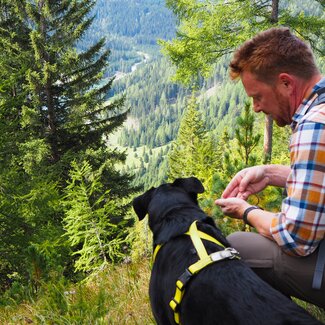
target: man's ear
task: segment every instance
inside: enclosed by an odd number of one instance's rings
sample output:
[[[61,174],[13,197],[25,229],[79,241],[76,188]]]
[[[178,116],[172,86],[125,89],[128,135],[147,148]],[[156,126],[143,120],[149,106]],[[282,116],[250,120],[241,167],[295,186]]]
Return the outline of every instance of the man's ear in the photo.
[[[186,192],[191,193],[196,193],[194,194],[202,193],[204,192],[204,188],[201,182],[195,177],[191,177],[187,178],[179,178],[175,180],[172,184],[174,186],[180,187],[184,189]]]
[[[280,73],[278,76],[278,82],[279,86],[290,94],[291,94],[295,86],[296,82],[295,78],[291,75],[287,73]]]
[[[143,194],[135,198],[132,203],[133,204],[133,208],[139,219],[140,220],[141,220],[145,217],[148,212],[148,207],[152,198],[153,190],[154,192],[155,188],[151,188],[151,189],[147,191]]]

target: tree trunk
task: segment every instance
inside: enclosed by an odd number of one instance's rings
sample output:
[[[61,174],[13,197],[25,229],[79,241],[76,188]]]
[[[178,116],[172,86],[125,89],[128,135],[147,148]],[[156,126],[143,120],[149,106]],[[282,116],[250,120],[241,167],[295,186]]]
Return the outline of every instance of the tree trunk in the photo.
[[[264,163],[266,164],[270,162],[272,157],[272,147],[273,127],[273,119],[270,115],[266,115],[265,118],[264,140]]]
[[[272,8],[271,19],[271,23],[276,24],[278,21],[278,14],[279,4],[279,0],[273,0],[272,3]]]
[[[268,114],[265,118],[264,142],[264,163],[268,163],[271,161],[272,155],[272,147],[273,127],[273,118],[269,115]],[[278,20],[279,0],[272,0],[272,7],[271,18],[270,20],[272,24],[277,24]]]

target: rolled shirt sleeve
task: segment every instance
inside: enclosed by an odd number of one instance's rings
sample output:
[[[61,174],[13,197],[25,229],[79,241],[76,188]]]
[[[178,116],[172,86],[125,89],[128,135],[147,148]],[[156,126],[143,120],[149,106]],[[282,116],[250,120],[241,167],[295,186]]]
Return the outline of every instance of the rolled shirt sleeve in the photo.
[[[286,183],[287,197],[283,200],[281,211],[272,221],[270,231],[273,238],[284,251],[291,255],[305,256],[311,254],[317,247],[320,241],[324,238],[325,226],[325,105],[316,106],[318,110],[311,110],[298,124],[291,138],[290,149],[291,171]]]

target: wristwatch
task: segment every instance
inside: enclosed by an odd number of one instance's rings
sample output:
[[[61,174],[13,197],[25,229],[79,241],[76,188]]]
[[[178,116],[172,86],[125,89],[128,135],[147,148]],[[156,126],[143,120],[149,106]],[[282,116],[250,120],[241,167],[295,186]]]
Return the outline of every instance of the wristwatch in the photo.
[[[252,227],[253,227],[249,222],[247,218],[249,212],[256,209],[259,209],[264,210],[261,207],[257,206],[251,206],[249,207],[245,210],[243,214],[242,219],[244,222],[246,224]]]

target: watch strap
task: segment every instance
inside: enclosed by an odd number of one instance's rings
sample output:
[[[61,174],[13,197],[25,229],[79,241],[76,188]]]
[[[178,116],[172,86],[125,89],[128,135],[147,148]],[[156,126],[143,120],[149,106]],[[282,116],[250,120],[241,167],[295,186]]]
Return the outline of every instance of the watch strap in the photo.
[[[248,226],[253,227],[249,222],[247,218],[248,217],[248,213],[253,210],[257,209],[261,209],[262,211],[262,208],[258,206],[251,206],[247,208],[244,212],[242,218],[245,224],[250,225]]]

